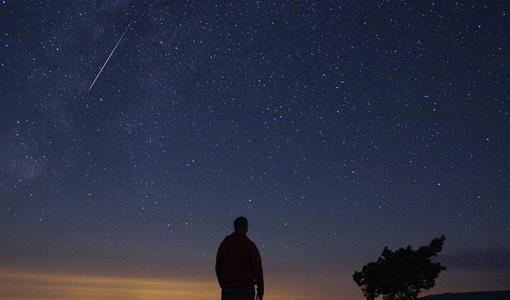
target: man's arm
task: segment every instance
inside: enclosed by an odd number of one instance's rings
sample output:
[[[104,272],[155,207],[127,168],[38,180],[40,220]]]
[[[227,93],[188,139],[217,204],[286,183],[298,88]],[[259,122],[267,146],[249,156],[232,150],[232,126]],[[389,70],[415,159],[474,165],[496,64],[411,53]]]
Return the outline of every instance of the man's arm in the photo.
[[[253,244],[251,251],[251,262],[254,274],[255,279],[255,283],[257,286],[257,299],[262,299],[262,297],[264,293],[264,286],[263,273],[261,257],[259,252],[255,244]]]
[[[221,243],[219,247],[217,252],[216,259],[215,270],[219,285],[222,287],[222,251],[223,253],[222,247],[223,243]]]

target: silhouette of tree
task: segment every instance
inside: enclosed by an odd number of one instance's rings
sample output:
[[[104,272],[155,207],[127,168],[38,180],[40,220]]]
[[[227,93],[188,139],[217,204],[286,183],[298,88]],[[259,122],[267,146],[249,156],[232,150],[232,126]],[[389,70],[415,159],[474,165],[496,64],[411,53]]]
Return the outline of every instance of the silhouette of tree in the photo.
[[[431,262],[431,257],[435,256],[441,251],[446,238],[443,234],[441,237],[433,239],[429,245],[420,247],[415,251],[409,246],[393,251],[385,247],[381,255],[376,262],[370,262],[364,266],[360,272],[356,271],[353,275],[353,279],[362,290],[364,297],[368,300],[372,300],[381,295],[382,295],[384,300],[408,300],[417,299],[418,295],[420,291],[432,288],[435,284],[435,280],[441,271],[446,270],[446,267],[438,263]]]

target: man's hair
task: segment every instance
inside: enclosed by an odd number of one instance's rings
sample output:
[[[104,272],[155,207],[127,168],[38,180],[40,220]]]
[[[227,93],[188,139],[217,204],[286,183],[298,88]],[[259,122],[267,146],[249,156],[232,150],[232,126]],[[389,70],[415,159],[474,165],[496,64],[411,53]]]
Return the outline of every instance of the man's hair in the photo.
[[[245,233],[248,229],[248,221],[246,217],[242,216],[240,216],[234,220],[234,227],[235,231],[245,231]]]

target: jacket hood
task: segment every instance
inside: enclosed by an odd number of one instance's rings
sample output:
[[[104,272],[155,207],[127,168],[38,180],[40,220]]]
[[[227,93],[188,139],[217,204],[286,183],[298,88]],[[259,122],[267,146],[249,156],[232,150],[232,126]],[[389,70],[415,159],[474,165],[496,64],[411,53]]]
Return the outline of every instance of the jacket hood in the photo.
[[[242,234],[234,232],[234,233],[231,234],[226,236],[224,240],[224,242],[229,243],[240,243],[245,242],[249,239],[246,234]]]

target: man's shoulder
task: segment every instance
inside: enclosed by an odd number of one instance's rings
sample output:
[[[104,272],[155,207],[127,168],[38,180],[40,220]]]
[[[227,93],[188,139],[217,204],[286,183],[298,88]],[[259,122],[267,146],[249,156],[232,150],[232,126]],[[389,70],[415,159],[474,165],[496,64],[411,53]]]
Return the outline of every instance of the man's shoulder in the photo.
[[[225,236],[223,240],[221,241],[220,245],[224,245],[223,244],[227,243],[230,237],[230,235],[226,235],[228,236]]]
[[[251,246],[249,247],[256,248],[257,248],[256,243],[250,239],[248,237],[247,239],[247,243]]]

